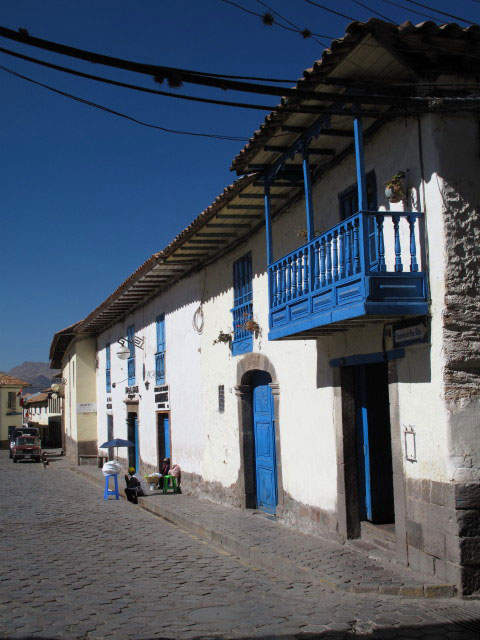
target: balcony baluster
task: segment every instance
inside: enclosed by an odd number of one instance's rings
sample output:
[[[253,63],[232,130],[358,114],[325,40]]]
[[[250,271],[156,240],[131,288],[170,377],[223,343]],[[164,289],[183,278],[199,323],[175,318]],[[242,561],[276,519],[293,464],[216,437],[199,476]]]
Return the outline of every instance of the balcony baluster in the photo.
[[[418,272],[418,265],[416,255],[415,225],[416,216],[408,216],[407,219],[409,224],[410,234],[410,253],[411,257],[410,272]]]
[[[401,256],[401,247],[399,229],[399,224],[400,220],[399,216],[393,216],[392,219],[394,230],[394,239],[395,261],[395,272],[403,272],[403,266]]]
[[[385,251],[384,238],[383,228],[384,222],[384,215],[376,215],[377,233],[378,256],[379,262],[379,271],[386,271]]]

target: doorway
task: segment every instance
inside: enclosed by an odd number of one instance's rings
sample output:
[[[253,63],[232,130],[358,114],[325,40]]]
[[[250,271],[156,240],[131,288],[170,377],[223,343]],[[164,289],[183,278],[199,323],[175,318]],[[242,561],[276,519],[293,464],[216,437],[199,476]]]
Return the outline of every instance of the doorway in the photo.
[[[159,413],[157,416],[157,431],[158,453],[158,461],[159,467],[164,458],[171,458],[170,435],[170,423],[169,414]]]
[[[138,418],[137,413],[129,412],[127,416],[127,439],[134,443],[135,447],[128,447],[128,466],[135,468],[136,472],[139,472],[140,468],[139,440],[138,433]]]
[[[395,522],[394,507],[393,478],[388,381],[388,370],[386,362],[353,366],[354,378],[355,427],[359,515],[361,521],[367,521],[376,524],[390,524]]]
[[[109,441],[113,440],[113,415],[111,414],[107,414],[107,441]],[[109,447],[108,450],[108,460],[110,461],[114,460],[115,456],[114,454],[115,448],[113,447]]]
[[[270,385],[271,377],[267,372],[257,371],[252,378],[252,398],[253,420],[255,478],[256,496],[256,508],[271,514],[275,514],[278,500],[276,452],[275,441],[274,409],[273,396]]]

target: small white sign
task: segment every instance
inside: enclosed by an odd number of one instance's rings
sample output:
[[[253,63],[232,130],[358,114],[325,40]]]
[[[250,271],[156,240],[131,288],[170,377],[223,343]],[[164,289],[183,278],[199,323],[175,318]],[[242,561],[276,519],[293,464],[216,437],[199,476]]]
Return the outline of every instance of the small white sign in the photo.
[[[416,436],[414,428],[410,424],[408,427],[404,427],[405,449],[405,457],[407,461],[413,462],[417,462],[416,443]]]
[[[78,403],[77,406],[77,413],[96,413],[97,409],[96,403]]]

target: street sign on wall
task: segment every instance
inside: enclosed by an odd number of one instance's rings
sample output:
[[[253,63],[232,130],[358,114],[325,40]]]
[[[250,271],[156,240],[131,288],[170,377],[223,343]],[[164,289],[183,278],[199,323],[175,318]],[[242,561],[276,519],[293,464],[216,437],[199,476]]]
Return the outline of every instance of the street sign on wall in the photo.
[[[425,343],[429,341],[430,337],[429,325],[428,318],[424,316],[422,317],[407,320],[394,324],[392,328],[393,346],[395,348],[399,348],[408,346],[419,343]]]

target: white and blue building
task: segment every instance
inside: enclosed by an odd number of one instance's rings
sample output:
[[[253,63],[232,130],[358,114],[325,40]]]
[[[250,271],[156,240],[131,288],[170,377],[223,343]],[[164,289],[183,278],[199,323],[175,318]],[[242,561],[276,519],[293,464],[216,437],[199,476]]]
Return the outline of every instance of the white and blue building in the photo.
[[[457,586],[463,594],[480,591],[480,442],[478,240],[480,231],[478,175],[480,171],[478,121],[474,110],[464,107],[479,64],[460,51],[479,46],[478,27],[390,25],[376,20],[354,24],[298,82],[295,94],[283,100],[232,163],[239,178],[163,250],[149,258],[112,295],[75,327],[75,340],[96,340],[97,444],[113,437],[130,438],[136,445],[123,460],[144,472],[155,470],[165,456],[182,467],[184,491],[240,508],[263,510],[289,526],[346,541],[350,539],[382,540],[400,562]]]

